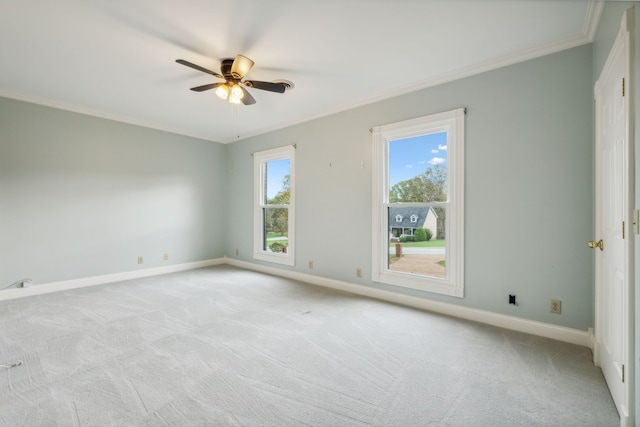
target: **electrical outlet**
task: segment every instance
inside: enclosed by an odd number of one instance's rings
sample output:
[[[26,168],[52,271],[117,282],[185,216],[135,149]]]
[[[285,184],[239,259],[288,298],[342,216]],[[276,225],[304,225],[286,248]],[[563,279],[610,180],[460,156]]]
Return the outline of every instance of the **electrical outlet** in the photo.
[[[308,263],[308,267],[309,269],[313,269],[314,264],[313,261],[314,260],[309,260]]]
[[[169,259],[169,254],[167,253],[165,253],[163,257],[164,261],[168,261]]]
[[[561,314],[562,304],[560,300],[551,299],[550,302],[550,312],[556,314]]]
[[[138,264],[143,264],[144,260],[143,256],[138,256]]]
[[[361,278],[362,276],[362,270],[361,268],[357,268],[356,271],[356,276],[357,278]]]

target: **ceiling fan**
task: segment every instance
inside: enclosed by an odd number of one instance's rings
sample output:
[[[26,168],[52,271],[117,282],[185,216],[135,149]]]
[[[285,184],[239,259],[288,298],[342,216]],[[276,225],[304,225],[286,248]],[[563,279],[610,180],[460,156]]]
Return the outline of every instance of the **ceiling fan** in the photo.
[[[242,55],[238,54],[235,59],[223,59],[221,65],[221,73],[214,72],[205,68],[182,59],[175,60],[176,62],[202,72],[207,73],[224,80],[224,82],[217,82],[191,88],[194,91],[200,92],[212,89],[216,89],[215,93],[220,98],[228,101],[233,104],[243,103],[245,105],[250,105],[257,102],[253,97],[243,86],[279,93],[284,93],[285,91],[293,88],[293,83],[286,80],[279,80],[270,82],[251,80],[242,80],[254,65],[254,61]]]

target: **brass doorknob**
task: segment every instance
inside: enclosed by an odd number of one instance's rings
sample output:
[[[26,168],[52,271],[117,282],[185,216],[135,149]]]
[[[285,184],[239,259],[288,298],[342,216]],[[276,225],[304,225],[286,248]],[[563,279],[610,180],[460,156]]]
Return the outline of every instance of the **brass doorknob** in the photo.
[[[603,241],[602,239],[597,242],[595,241],[590,241],[586,244],[591,248],[593,249],[597,248],[600,248],[601,252],[603,249]]]

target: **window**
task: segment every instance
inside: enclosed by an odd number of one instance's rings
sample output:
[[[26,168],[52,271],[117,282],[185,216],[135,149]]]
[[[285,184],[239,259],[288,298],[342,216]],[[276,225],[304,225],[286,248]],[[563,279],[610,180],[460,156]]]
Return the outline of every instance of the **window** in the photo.
[[[375,157],[373,175],[373,279],[378,282],[455,296],[463,297],[464,235],[464,108],[373,128],[373,140]],[[424,211],[425,224],[417,224],[410,238],[398,236],[399,229],[392,226],[392,219]],[[417,222],[419,215],[411,215],[411,223]]]
[[[401,223],[403,221],[403,217],[400,215],[396,215],[395,220],[396,222]]]
[[[294,266],[294,231],[295,201],[294,193],[294,156],[295,150],[293,146],[289,146],[276,149],[260,152],[254,154],[254,255],[255,259]]]

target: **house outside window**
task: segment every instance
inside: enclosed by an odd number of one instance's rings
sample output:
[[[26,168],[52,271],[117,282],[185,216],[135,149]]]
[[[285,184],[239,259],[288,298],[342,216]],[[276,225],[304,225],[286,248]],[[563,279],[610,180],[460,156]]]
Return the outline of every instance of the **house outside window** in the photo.
[[[395,214],[396,221],[389,226],[389,231],[392,236],[397,238],[403,236],[413,236],[417,228],[421,227],[429,231],[430,238],[427,240],[433,240],[438,238],[438,226],[439,218],[434,209],[427,207],[417,207],[409,208],[397,207],[390,210],[392,218]],[[396,213],[397,211],[403,212],[404,216]],[[398,218],[403,218],[399,222]]]
[[[288,146],[280,148],[254,153],[254,258],[260,260],[292,266],[295,264],[295,218],[295,150],[293,146]]]
[[[374,281],[443,294],[462,297],[464,292],[464,205],[464,108],[410,120],[377,127],[373,129],[374,158],[373,179],[373,221],[372,276]],[[410,250],[400,251],[405,243],[411,241]]]

